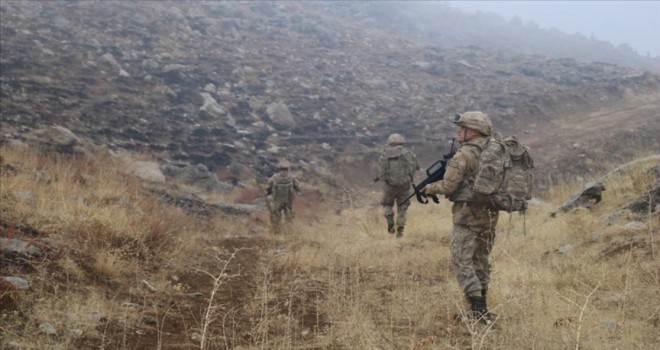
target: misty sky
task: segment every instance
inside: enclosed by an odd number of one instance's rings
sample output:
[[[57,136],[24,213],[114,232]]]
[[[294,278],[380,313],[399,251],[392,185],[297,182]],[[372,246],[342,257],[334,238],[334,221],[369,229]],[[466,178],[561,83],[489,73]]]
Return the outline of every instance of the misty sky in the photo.
[[[609,41],[616,46],[623,43],[627,43],[641,55],[660,56],[660,1],[446,1],[449,5],[467,12],[475,12],[479,10],[495,12],[507,20],[516,15],[522,19],[524,24],[530,21],[538,23],[541,28],[549,29],[554,27],[568,34],[580,33],[588,37],[593,34],[597,39]]]

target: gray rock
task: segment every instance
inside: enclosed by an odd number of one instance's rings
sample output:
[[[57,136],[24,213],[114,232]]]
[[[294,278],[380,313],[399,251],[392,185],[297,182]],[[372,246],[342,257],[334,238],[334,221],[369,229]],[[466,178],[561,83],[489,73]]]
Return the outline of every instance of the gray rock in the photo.
[[[88,320],[98,323],[107,321],[108,318],[107,315],[99,312],[92,312],[86,316]]]
[[[159,290],[151,284],[151,283],[146,280],[143,280],[141,281],[144,287],[151,292],[156,292]]]
[[[203,104],[199,110],[205,112],[214,117],[224,120],[227,124],[231,125],[235,125],[236,123],[235,119],[231,115],[212,97],[210,93],[206,92],[201,92],[200,95],[203,99]]]
[[[127,172],[137,176],[144,180],[161,183],[165,183],[165,177],[161,171],[159,167],[158,163],[149,161],[136,161],[127,168]]]
[[[35,169],[32,174],[32,177],[39,182],[45,183],[48,184],[52,183],[53,179],[47,172]]]
[[[615,321],[609,320],[605,320],[601,322],[601,323],[605,329],[606,329],[611,332],[618,330],[620,327],[620,325]]]
[[[631,221],[624,225],[624,228],[629,231],[644,231],[648,230],[648,226],[646,223],[639,221]]]
[[[234,186],[228,183],[220,181],[216,175],[208,170],[208,168],[203,164],[194,165],[187,163],[180,162],[176,163],[165,163],[160,166],[161,171],[166,175],[184,183],[185,184],[194,186],[202,189],[208,192],[219,193],[225,193],[231,191]]]
[[[18,289],[23,290],[28,290],[30,287],[30,283],[26,280],[18,277],[6,276],[2,276],[4,277],[0,277],[0,279],[1,279],[11,284]]]
[[[27,142],[45,150],[54,150],[61,153],[70,154],[74,152],[74,148],[80,141],[76,135],[68,129],[59,125],[55,125],[50,127],[35,130],[25,135],[25,139]]]
[[[254,205],[242,204],[237,204],[221,201],[210,204],[215,207],[228,214],[243,215],[254,213],[258,211],[258,207]]]
[[[564,254],[571,250],[572,248],[573,247],[569,244],[567,244],[560,246],[556,251],[560,254]]]
[[[587,184],[579,191],[568,201],[562,204],[559,209],[550,215],[555,216],[559,212],[567,212],[577,207],[584,207],[590,209],[596,204],[602,200],[602,192],[606,190],[603,184],[599,182],[592,182]]]
[[[285,103],[281,102],[278,102],[267,105],[266,112],[269,118],[273,124],[280,127],[291,128],[295,127],[296,123],[288,107]]]
[[[142,318],[142,323],[150,325],[154,325],[158,324],[158,322],[156,318],[152,316],[148,315],[144,315]]]
[[[17,199],[32,206],[34,206],[36,203],[35,197],[33,196],[32,192],[28,191],[14,191],[13,194]]]
[[[39,325],[39,329],[40,333],[45,334],[51,336],[57,336],[58,334],[57,329],[50,323],[43,323]]]
[[[84,333],[84,331],[80,329],[71,329],[70,328],[69,333],[73,338],[77,339],[82,337]]]
[[[7,254],[15,254],[22,257],[28,258],[39,257],[43,255],[43,252],[38,247],[33,245],[29,245],[25,242],[19,239],[13,238],[14,239],[0,238],[0,252]]]

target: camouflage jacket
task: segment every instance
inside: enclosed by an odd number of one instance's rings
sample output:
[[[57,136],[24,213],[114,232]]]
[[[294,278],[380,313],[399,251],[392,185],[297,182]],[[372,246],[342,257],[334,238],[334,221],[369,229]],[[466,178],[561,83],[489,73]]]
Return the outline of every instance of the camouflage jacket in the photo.
[[[491,211],[482,205],[472,202],[473,198],[473,187],[479,163],[481,152],[488,139],[485,137],[478,137],[463,144],[457,152],[450,160],[443,180],[428,185],[426,190],[428,194],[443,194],[455,203],[452,208],[452,219],[454,224],[465,225],[474,231],[481,232],[488,230],[494,230],[499,216],[497,211]]]
[[[444,195],[453,201],[471,201],[472,197],[472,189],[479,163],[479,158],[483,147],[489,139],[485,137],[478,137],[462,144],[454,156],[449,160],[443,180],[428,185],[426,189],[426,194],[440,194]]]

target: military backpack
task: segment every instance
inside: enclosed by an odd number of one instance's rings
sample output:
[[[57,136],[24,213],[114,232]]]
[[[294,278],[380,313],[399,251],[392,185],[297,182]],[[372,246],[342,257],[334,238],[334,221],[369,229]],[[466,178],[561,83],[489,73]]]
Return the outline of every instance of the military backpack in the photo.
[[[396,147],[386,150],[385,154],[386,160],[384,175],[385,175],[385,182],[391,186],[400,186],[409,184],[411,180],[411,170],[412,166],[409,161],[405,149],[401,147]]]
[[[481,154],[473,188],[475,201],[485,203],[490,209],[511,212],[525,212],[527,208],[527,200],[532,199],[533,179],[532,169],[534,165],[532,156],[528,147],[518,142],[514,136],[503,138],[491,137],[484,146]]]
[[[293,201],[295,193],[294,194],[293,178],[289,176],[284,176],[280,177],[277,177],[274,182],[272,191],[274,200],[279,203],[290,203]]]

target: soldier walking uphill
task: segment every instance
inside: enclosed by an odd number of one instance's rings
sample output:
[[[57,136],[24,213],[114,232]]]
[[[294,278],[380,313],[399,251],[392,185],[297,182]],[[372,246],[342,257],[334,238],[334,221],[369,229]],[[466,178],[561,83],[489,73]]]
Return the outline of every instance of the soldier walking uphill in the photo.
[[[273,201],[271,208],[271,223],[275,234],[281,232],[281,218],[283,212],[288,225],[292,222],[294,217],[294,213],[292,207],[296,192],[300,191],[299,182],[295,177],[289,174],[290,164],[288,161],[281,161],[278,165],[279,172],[273,175],[268,181],[266,191],[268,195],[272,195]]]
[[[406,210],[410,204],[409,200],[404,201],[412,192],[412,184],[414,172],[420,169],[416,156],[413,152],[403,147],[405,140],[402,135],[395,133],[389,136],[388,140],[388,144],[381,153],[378,163],[378,175],[376,179],[382,179],[384,183],[383,188],[381,204],[384,209],[384,214],[387,221],[387,229],[390,234],[395,234],[395,224],[397,237],[402,237],[406,220]],[[396,224],[394,220],[394,206],[395,202],[397,207],[397,213]]]
[[[451,241],[451,252],[452,262],[459,284],[471,306],[468,316],[480,320],[483,324],[492,322],[487,306],[486,299],[491,270],[489,262],[489,255],[493,247],[495,236],[495,228],[498,218],[498,211],[489,210],[485,205],[475,202],[473,188],[481,154],[493,131],[492,123],[486,114],[479,112],[468,112],[454,116],[452,122],[458,126],[457,137],[461,146],[457,152],[449,161],[443,180],[431,184],[420,190],[428,195],[435,194],[442,194],[454,203],[452,208],[453,226]]]

